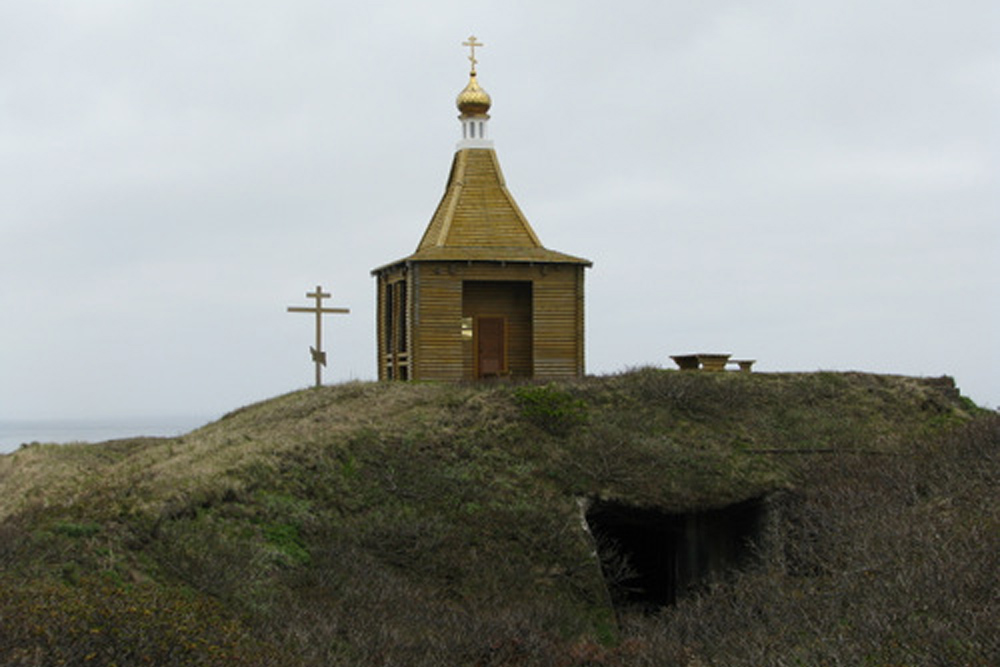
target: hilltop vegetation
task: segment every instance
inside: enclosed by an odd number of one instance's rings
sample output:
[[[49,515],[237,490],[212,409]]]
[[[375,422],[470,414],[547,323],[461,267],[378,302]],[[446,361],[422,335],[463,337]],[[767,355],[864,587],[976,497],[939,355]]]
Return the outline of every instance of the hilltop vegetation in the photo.
[[[933,380],[841,373],[789,374],[693,373],[642,369],[562,384],[352,383],[297,392],[241,409],[180,438],[119,440],[97,445],[30,445],[0,460],[0,664],[104,664],[389,665],[398,664],[559,665],[766,664],[995,664],[997,656],[1000,512],[996,505],[1000,419],[962,399],[947,378]],[[601,541],[586,511],[596,503],[670,517],[724,508],[749,500],[767,506],[753,560],[678,592],[676,605],[630,605],[631,555]]]

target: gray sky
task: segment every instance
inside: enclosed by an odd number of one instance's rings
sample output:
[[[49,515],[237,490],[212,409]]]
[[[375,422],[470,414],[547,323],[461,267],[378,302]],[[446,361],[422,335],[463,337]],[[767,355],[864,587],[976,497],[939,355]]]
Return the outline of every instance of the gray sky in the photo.
[[[493,98],[491,132],[510,189],[547,247],[593,259],[587,278],[587,368],[597,374],[648,364],[670,367],[669,354],[718,351],[758,360],[759,371],[856,370],[926,376],[953,375],[964,393],[989,408],[1000,405],[1000,182],[1000,5],[993,0],[778,0],[766,2],[601,1],[395,2],[140,0],[28,0],[0,2],[0,419],[215,414],[311,384],[312,317],[285,313],[319,282],[353,313],[324,320],[329,382],[375,377],[374,286],[369,270],[412,252],[439,200],[460,129],[453,101],[468,79],[464,38],[478,36],[480,82]]]

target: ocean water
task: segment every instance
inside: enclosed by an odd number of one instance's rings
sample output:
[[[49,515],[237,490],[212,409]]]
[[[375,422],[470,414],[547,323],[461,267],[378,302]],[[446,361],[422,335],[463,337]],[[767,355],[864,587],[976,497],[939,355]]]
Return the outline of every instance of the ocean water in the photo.
[[[216,417],[206,416],[173,416],[169,417],[139,417],[108,419],[58,419],[42,420],[0,419],[0,454],[12,452],[27,443],[64,443],[85,442],[92,443],[121,438],[144,436],[157,436],[170,437],[182,435],[212,421]]]

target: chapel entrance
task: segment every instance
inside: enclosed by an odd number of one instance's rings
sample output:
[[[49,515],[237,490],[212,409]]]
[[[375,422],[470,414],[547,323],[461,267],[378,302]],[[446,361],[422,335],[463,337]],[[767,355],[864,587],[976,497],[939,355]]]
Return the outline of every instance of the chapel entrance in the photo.
[[[475,338],[477,354],[476,362],[477,378],[501,376],[507,374],[506,345],[506,323],[505,318],[492,316],[481,316],[476,318]]]
[[[468,379],[499,377],[532,377],[533,368],[532,283],[528,281],[505,281],[465,280],[462,286],[463,333],[467,344],[464,351],[463,376]]]

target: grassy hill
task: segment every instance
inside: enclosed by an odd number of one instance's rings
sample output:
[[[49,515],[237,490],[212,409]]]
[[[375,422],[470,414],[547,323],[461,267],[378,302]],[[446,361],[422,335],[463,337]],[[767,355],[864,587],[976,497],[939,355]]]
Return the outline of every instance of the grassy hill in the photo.
[[[243,408],[180,438],[119,440],[95,445],[28,445],[0,460],[0,664],[493,665],[996,664],[998,656],[1000,512],[997,507],[1000,418],[962,398],[948,378],[922,379],[849,373],[780,374],[694,373],[642,369],[565,384],[352,383],[297,392]]]

